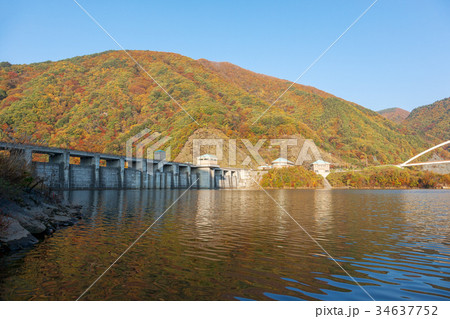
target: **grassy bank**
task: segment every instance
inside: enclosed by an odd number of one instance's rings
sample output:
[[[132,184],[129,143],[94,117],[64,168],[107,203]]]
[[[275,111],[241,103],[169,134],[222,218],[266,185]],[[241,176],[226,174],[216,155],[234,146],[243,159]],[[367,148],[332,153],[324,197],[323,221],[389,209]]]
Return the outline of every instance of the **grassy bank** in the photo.
[[[415,170],[407,168],[403,169],[396,167],[383,167],[379,168],[368,168],[360,171],[346,172],[333,172],[326,177],[333,187],[375,188],[440,188],[444,186],[450,186],[450,174],[442,175],[426,171]]]
[[[261,187],[274,188],[317,188],[323,186],[322,177],[318,175],[313,172],[308,170],[301,166],[292,166],[294,167],[279,168],[270,170],[267,174],[263,175],[261,182]]]

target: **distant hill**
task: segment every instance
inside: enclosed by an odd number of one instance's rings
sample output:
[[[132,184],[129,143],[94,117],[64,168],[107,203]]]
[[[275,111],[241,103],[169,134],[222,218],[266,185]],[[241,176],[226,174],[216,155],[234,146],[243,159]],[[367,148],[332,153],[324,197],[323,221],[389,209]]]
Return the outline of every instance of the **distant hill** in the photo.
[[[401,123],[407,118],[410,113],[409,111],[399,108],[390,108],[378,111],[379,114],[388,119],[396,123]]]
[[[356,163],[399,163],[433,144],[421,134],[387,120],[375,112],[312,87],[296,84],[252,126],[252,124],[292,82],[248,71],[232,64],[192,59],[178,54],[148,51],[129,51],[132,56],[153,76],[200,125],[199,126],[176,104],[141,70],[122,51],[109,51],[96,54],[76,57],[55,62],[45,62],[26,65],[12,65],[6,62],[0,63],[0,126],[4,129],[10,127],[15,130],[13,134],[27,134],[46,142],[51,146],[65,147],[83,150],[124,154],[126,140],[145,128],[172,137],[170,142],[173,158],[188,153],[184,145],[197,134],[204,136],[225,136],[238,141],[238,149],[247,150],[239,140],[250,139],[254,145],[258,139],[263,138],[267,140],[290,136],[313,140],[323,153],[335,160]],[[267,162],[274,158],[276,146],[263,155]]]
[[[445,98],[445,99],[437,101],[431,104],[414,109],[406,119],[404,124],[412,130],[421,133],[426,133],[436,137],[442,140],[450,140],[450,98]]]

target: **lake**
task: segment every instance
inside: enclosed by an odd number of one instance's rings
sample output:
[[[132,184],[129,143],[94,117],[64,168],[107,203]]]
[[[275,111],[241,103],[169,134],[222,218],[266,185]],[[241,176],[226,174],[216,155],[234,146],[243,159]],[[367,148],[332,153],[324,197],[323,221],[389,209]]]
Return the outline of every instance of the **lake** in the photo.
[[[83,296],[82,300],[372,300],[450,300],[450,190],[267,190],[269,194],[281,207],[261,190],[188,190],[132,248]],[[173,203],[185,190],[106,190],[102,191],[67,191],[62,195],[72,203],[81,204],[86,217],[76,225],[60,230],[31,249],[0,257],[0,300],[75,300],[90,286],[95,279]],[[335,261],[345,268],[345,273]],[[318,242],[313,241],[304,230]]]

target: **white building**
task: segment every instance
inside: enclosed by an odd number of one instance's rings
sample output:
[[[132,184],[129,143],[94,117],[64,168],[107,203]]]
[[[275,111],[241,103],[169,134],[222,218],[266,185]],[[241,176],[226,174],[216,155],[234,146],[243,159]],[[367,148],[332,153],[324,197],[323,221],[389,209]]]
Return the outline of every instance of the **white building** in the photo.
[[[197,161],[196,165],[201,166],[218,166],[218,158],[214,155],[209,154],[205,154],[198,157],[197,156]]]
[[[276,160],[272,161],[272,167],[274,168],[278,168],[294,166],[294,163],[284,158],[277,158]]]
[[[166,160],[166,152],[162,150],[158,150],[154,152],[154,159],[157,160]]]
[[[321,175],[324,177],[326,177],[330,172],[330,163],[326,162],[322,160],[315,161],[317,162],[312,163],[313,171],[317,174]]]

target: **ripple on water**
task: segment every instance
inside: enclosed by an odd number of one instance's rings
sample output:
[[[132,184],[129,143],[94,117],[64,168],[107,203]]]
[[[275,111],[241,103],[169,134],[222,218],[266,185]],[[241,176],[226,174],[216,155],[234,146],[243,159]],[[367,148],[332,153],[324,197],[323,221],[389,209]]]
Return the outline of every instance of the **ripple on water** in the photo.
[[[205,191],[188,191],[146,234],[134,247],[109,270],[85,296],[85,300],[370,300],[371,296],[377,300],[448,300],[450,295],[450,254],[448,221],[450,213],[449,191],[401,191],[395,190],[363,191],[335,190],[324,192],[309,190],[271,190],[270,193],[322,247],[320,247],[265,194],[258,191]],[[32,249],[0,258],[0,300],[74,300],[182,193],[175,190],[132,191],[76,191],[64,193],[68,200],[83,204],[87,218],[76,225],[59,231]]]

